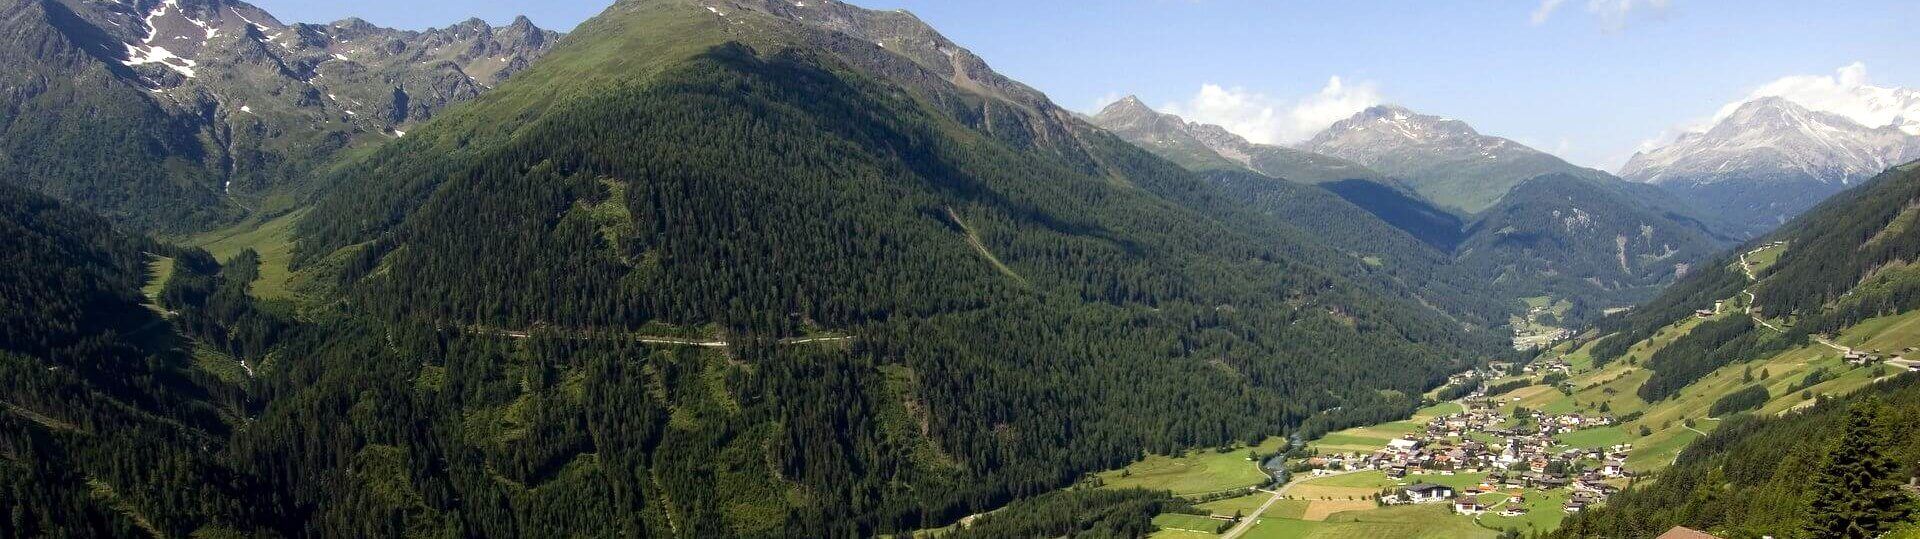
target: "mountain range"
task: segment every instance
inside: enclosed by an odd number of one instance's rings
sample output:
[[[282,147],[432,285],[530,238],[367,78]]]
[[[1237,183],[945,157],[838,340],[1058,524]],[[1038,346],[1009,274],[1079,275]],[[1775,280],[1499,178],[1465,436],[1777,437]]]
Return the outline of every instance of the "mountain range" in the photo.
[[[0,536],[383,537],[406,536],[860,537],[947,530],[957,537],[1141,536],[1156,530],[1155,516],[1199,504],[1162,490],[1103,488],[1101,472],[1190,451],[1268,480],[1258,464],[1329,432],[1402,420],[1466,390],[1459,373],[1532,358],[1510,339],[1517,327],[1602,320],[1593,332],[1566,342],[1604,364],[1631,349],[1652,401],[1726,359],[1789,342],[1771,337],[1719,342],[1667,327],[1742,292],[1753,307],[1716,322],[1795,322],[1790,338],[1818,336],[1912,308],[1916,172],[1900,168],[1835,197],[1767,239],[1788,246],[1774,267],[1751,268],[1713,221],[1657,185],[1624,181],[1450,120],[1389,105],[1369,108],[1296,147],[1261,144],[1124,99],[1091,118],[1066,110],[904,10],[877,11],[833,0],[620,0],[563,36],[521,18],[501,28],[476,20],[426,32],[383,29],[353,18],[326,25],[284,24],[260,8],[230,0],[0,0],[0,376]]]
[[[1741,227],[1744,235],[1761,235],[1831,196],[1889,168],[1920,157],[1920,129],[1898,116],[1889,125],[1865,126],[1844,115],[1810,110],[1783,97],[1765,97],[1744,103],[1704,131],[1685,133],[1668,145],[1636,154],[1620,171],[1623,178],[1663,186],[1697,206]],[[1911,100],[1920,105],[1920,96]]]
[[[1106,107],[1093,121],[1143,148],[1196,170],[1240,170],[1322,187],[1436,250],[1467,274],[1489,282],[1486,286],[1517,303],[1519,298],[1549,296],[1575,302],[1575,321],[1596,317],[1600,309],[1640,302],[1725,244],[1728,237],[1662,189],[1624,181],[1600,171],[1579,167],[1507,139],[1482,135],[1464,122],[1416,113],[1399,106],[1374,106],[1338,123],[1298,148],[1253,144],[1221,128],[1154,111],[1138,99],[1129,97]],[[1273,197],[1253,197],[1271,204]]]
[[[397,137],[450,104],[471,99],[537,60],[559,36],[522,18],[500,29],[477,20],[426,32],[384,29],[353,18],[328,25],[284,24],[256,6],[229,0],[134,0],[119,2],[68,0],[7,0],[0,23],[0,108],[15,112],[0,117],[0,173],[129,225],[185,232],[234,221],[255,210],[283,211],[310,192],[303,183],[307,174],[342,152]]]

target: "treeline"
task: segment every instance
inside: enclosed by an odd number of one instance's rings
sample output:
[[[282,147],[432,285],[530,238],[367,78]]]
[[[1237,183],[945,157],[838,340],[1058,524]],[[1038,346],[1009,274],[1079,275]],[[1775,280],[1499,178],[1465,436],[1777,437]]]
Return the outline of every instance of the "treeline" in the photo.
[[[1730,267],[1738,261],[1731,257],[1720,257],[1694,267],[1686,278],[1681,279],[1656,298],[1631,310],[1601,319],[1595,326],[1604,337],[1593,346],[1591,354],[1597,364],[1604,364],[1623,357],[1633,345],[1651,338],[1664,327],[1694,315],[1695,311],[1712,307],[1715,301],[1736,297],[1747,285],[1748,281],[1740,270]]]
[[[1642,399],[1651,402],[1671,397],[1689,385],[1723,366],[1761,358],[1805,342],[1804,337],[1796,340],[1769,330],[1761,330],[1749,316],[1733,316],[1702,323],[1652,355],[1644,365],[1654,372],[1637,392]]]
[[[249,286],[259,275],[259,255],[250,249],[238,253],[223,266],[202,249],[177,249],[172,276],[164,285],[157,301],[161,306],[174,311],[173,323],[178,330],[200,342],[242,360],[258,360],[264,358],[294,324],[287,315],[266,310],[251,298]]]
[[[995,512],[983,515],[943,536],[955,539],[981,538],[1082,537],[1146,537],[1158,529],[1150,522],[1154,516],[1163,513],[1184,513],[1192,510],[1189,504],[1164,492],[1135,489],[1077,489],[1050,493],[1019,501]]]
[[[1775,234],[1773,239],[1790,242],[1784,255],[1755,292],[1760,305],[1773,317],[1799,316],[1811,317],[1837,302],[1845,307],[1822,318],[1820,331],[1829,331],[1865,318],[1910,310],[1920,305],[1920,295],[1915,295],[1912,278],[1902,276],[1875,283],[1868,278],[1882,272],[1902,273],[1900,269],[1920,255],[1920,227],[1915,227],[1915,212],[1912,203],[1920,199],[1920,171],[1895,169],[1829,199],[1789,224],[1786,231]],[[1850,296],[1862,288],[1871,291],[1870,297],[1856,298]]]
[[[1754,385],[1745,387],[1739,390],[1721,397],[1712,404],[1709,411],[1709,416],[1720,417],[1761,407],[1769,400],[1770,396],[1765,386]]]
[[[1526,379],[1514,380],[1498,384],[1491,385],[1487,388],[1486,395],[1492,396],[1506,393],[1515,390],[1528,387],[1536,383],[1530,379]]]
[[[1569,517],[1555,537],[1653,537],[1679,524],[1725,537],[1873,537],[1912,522],[1914,499],[1899,486],[1915,473],[1920,457],[1920,376],[1907,375],[1872,386],[1848,398],[1824,399],[1808,409],[1782,417],[1736,416],[1683,451],[1676,464],[1658,473],[1655,481],[1643,482],[1611,498],[1606,505]]]

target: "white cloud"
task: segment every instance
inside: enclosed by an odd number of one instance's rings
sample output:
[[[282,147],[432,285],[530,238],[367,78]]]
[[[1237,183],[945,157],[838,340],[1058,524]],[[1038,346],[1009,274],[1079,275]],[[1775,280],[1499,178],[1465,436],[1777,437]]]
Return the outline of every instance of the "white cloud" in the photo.
[[[1563,4],[1565,0],[1542,0],[1539,6],[1532,13],[1530,19],[1531,24],[1535,25],[1539,25],[1543,24],[1549,20],[1555,10]]]
[[[1588,0],[1587,11],[1598,17],[1603,29],[1610,31],[1622,30],[1636,16],[1660,16],[1671,6],[1672,0]]]
[[[1674,0],[1588,0],[1585,7],[1587,13],[1597,18],[1602,29],[1611,32],[1623,30],[1629,23],[1637,19],[1663,16]],[[1547,23],[1566,0],[1541,0],[1529,17],[1530,24],[1537,26]]]
[[[1165,106],[1166,111],[1193,121],[1218,125],[1255,143],[1268,144],[1287,144],[1301,141],[1311,137],[1336,122],[1383,101],[1375,85],[1366,82],[1350,84],[1335,75],[1319,92],[1296,99],[1280,99],[1237,87],[1229,88],[1214,84],[1204,84],[1196,95],[1186,101]]]
[[[1866,66],[1860,61],[1840,68],[1832,75],[1798,75],[1783,77],[1763,85],[1751,92],[1745,99],[1724,105],[1710,121],[1693,126],[1696,131],[1704,129],[1732,114],[1742,103],[1763,97],[1780,97],[1812,110],[1827,112],[1844,116],[1870,128],[1897,124],[1909,133],[1920,135],[1920,91],[1903,88],[1874,86],[1869,81]]]

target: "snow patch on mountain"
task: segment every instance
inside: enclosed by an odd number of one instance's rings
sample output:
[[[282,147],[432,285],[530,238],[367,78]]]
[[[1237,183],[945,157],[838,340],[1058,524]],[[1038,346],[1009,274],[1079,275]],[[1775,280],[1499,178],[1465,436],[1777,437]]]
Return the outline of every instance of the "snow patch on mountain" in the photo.
[[[1845,115],[1814,110],[1783,97],[1768,96],[1741,104],[1704,131],[1684,134],[1669,145],[1636,154],[1620,171],[1624,178],[1656,184],[1686,183],[1698,185],[1765,178],[1794,178],[1847,186],[1905,161],[1920,158],[1920,138],[1892,123],[1870,128]]]

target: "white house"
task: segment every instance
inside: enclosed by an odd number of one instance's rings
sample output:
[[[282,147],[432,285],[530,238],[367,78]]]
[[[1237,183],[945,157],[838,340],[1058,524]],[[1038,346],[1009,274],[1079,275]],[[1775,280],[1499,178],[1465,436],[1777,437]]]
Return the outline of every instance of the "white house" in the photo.
[[[1411,502],[1416,503],[1425,503],[1443,501],[1453,497],[1455,491],[1450,487],[1429,483],[1421,483],[1406,487],[1404,491]]]

